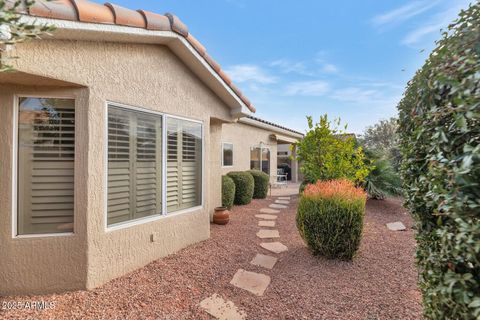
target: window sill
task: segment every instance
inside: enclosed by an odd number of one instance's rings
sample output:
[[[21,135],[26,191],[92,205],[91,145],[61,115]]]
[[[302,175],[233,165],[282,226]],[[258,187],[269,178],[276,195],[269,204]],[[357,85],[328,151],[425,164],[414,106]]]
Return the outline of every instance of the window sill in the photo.
[[[69,233],[60,233],[40,234],[31,234],[19,235],[15,235],[14,234],[13,239],[29,239],[40,238],[59,237],[65,237],[72,236],[76,233],[72,232],[67,232]]]

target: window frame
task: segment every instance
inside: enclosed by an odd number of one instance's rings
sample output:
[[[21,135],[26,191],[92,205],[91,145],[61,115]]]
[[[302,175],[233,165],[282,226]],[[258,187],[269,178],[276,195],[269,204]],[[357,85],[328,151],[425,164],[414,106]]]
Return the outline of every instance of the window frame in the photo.
[[[167,218],[200,210],[205,208],[204,200],[205,196],[205,128],[204,121],[170,114],[149,109],[145,107],[140,107],[107,100],[105,104],[104,113],[104,161],[103,165],[104,171],[104,184],[103,188],[104,200],[104,229],[106,233],[131,227]],[[122,108],[128,111],[139,112],[162,116],[162,212],[158,214],[152,215],[110,225],[108,225],[108,112],[109,106],[118,108]],[[202,153],[201,158],[201,201],[200,205],[189,208],[183,209],[169,213],[167,211],[167,133],[167,118],[177,119],[197,123],[201,125],[201,149]]]
[[[70,232],[48,233],[28,234],[18,234],[18,203],[19,199],[18,184],[19,186],[18,180],[19,176],[18,171],[19,166],[18,162],[19,158],[18,156],[19,148],[18,149],[19,138],[19,106],[20,98],[58,99],[70,99],[74,100],[75,119],[77,119],[78,97],[74,94],[65,94],[51,93],[39,94],[38,92],[30,94],[30,93],[24,91],[23,93],[15,93],[13,96],[13,105],[12,128],[13,132],[12,139],[12,185],[12,205],[11,209],[12,215],[12,239],[27,239],[34,238],[57,237],[66,237],[75,235],[77,198],[76,181],[77,170],[74,170],[74,188],[73,211],[73,230]],[[75,140],[74,163],[74,169],[77,165],[78,149],[78,142],[77,138],[78,134],[78,128],[76,120],[75,123]]]
[[[269,154],[268,164],[269,166],[269,173],[265,173],[267,174],[270,176],[271,174],[271,160],[272,156],[271,147],[267,144],[258,144],[259,145],[254,145],[250,147],[250,153],[252,149],[258,149],[259,151],[259,163],[260,169],[258,170],[264,172],[263,169],[262,165],[263,157],[263,151],[264,149],[268,150]],[[251,152],[250,154],[250,164],[251,162]],[[250,170],[254,170],[251,167],[250,165]]]
[[[234,144],[231,142],[222,142],[221,158],[222,164],[222,168],[232,168],[234,165]],[[232,147],[232,164],[230,165],[225,165],[224,160],[224,146],[226,145],[231,145]]]

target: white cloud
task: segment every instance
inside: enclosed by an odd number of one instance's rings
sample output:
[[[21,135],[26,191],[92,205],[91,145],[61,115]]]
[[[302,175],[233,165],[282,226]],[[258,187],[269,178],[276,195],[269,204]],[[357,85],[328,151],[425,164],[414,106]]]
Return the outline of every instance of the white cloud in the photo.
[[[309,71],[307,66],[305,62],[299,61],[301,62],[294,62],[287,59],[279,59],[270,63],[269,66],[272,67],[279,68],[282,73],[294,73],[298,74],[311,76],[314,75],[311,71]]]
[[[440,29],[446,29],[450,23],[451,23],[457,18],[460,11],[467,8],[471,0],[458,0],[455,6],[443,11],[442,11],[435,15],[425,23],[421,25],[417,28],[408,33],[402,40],[402,44],[412,46],[419,43],[423,40],[428,36],[435,33],[439,36],[440,34]]]
[[[416,1],[412,2],[388,12],[375,16],[372,20],[373,25],[379,27],[384,26],[390,24],[396,24],[405,21],[422,13],[428,10],[437,5],[440,2],[438,1]]]
[[[225,71],[234,81],[239,83],[248,82],[263,84],[272,84],[277,82],[277,79],[273,76],[270,75],[264,70],[260,67],[255,65],[245,64],[241,65],[235,65],[228,68],[227,67]]]
[[[322,72],[327,73],[334,73],[338,72],[338,68],[334,65],[330,63],[326,63],[321,67]]]
[[[331,97],[336,100],[348,102],[366,102],[380,99],[378,90],[360,88],[352,87],[347,88],[339,89],[332,92]]]
[[[307,96],[321,96],[325,94],[330,90],[330,86],[327,82],[320,80],[314,81],[308,81],[294,82],[286,86],[285,90],[285,94],[292,96],[298,95]]]

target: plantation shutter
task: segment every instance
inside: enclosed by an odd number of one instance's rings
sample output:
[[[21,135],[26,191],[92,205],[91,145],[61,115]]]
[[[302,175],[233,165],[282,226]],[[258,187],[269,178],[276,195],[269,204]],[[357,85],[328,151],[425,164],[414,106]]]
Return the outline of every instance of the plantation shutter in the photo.
[[[162,139],[161,135],[162,129],[161,116],[153,115],[140,112],[128,111],[115,107],[109,107],[108,130],[108,225],[157,214],[161,212],[162,161],[161,152]]]
[[[18,234],[60,233],[73,231],[74,199],[74,167],[75,145],[75,100],[69,99],[20,98],[19,110],[18,182],[18,212],[17,229]]]
[[[167,208],[169,212],[192,207],[197,206],[201,204],[201,165],[202,161],[201,138],[201,125],[193,122],[176,119],[168,119],[167,124],[168,137],[167,146]]]

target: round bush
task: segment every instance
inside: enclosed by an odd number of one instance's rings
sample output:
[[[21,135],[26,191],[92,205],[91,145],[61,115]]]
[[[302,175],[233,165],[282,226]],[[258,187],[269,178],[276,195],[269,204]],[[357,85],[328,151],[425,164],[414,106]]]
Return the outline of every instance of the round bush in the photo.
[[[245,205],[250,203],[252,199],[254,190],[254,178],[250,173],[246,172],[235,171],[227,174],[233,181],[235,185],[235,191],[234,204],[239,205]]]
[[[419,286],[422,291],[425,319],[480,319],[480,139],[480,2],[473,2],[469,9],[462,11],[458,20],[449,27],[424,65],[410,82],[399,105],[399,132],[402,157],[402,172],[405,194],[405,201],[416,222],[416,258],[419,269]]]
[[[228,176],[224,175],[223,177],[222,175],[222,206],[226,207],[229,209],[233,206],[234,202],[235,194],[235,184],[233,180]]]
[[[328,258],[336,258],[346,260],[351,260],[354,256],[359,248],[362,235],[366,198],[366,194],[362,189],[354,187],[353,183],[347,180],[331,180],[333,181],[319,182],[306,186],[299,203],[296,219],[297,227],[301,236],[311,251],[315,255],[322,255]]]
[[[254,180],[254,189],[253,198],[256,199],[263,199],[267,197],[269,184],[269,175],[261,171],[257,170],[250,170],[249,173],[253,176]]]

